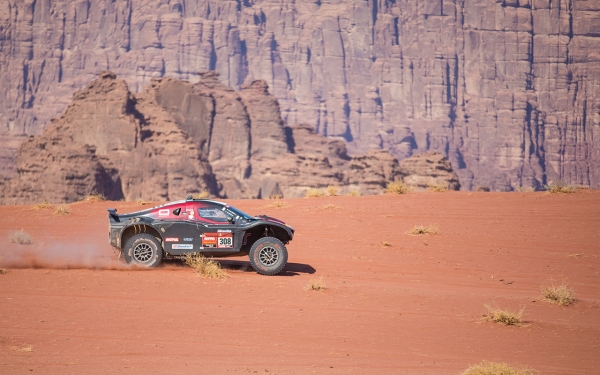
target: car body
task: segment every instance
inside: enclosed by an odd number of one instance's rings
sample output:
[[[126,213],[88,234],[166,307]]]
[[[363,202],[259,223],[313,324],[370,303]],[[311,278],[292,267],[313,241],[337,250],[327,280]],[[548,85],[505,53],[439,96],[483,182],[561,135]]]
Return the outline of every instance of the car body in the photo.
[[[156,267],[163,258],[181,258],[189,254],[199,253],[208,257],[224,257],[250,255],[251,264],[260,273],[268,275],[279,273],[287,261],[287,250],[285,246],[294,236],[294,229],[280,220],[265,215],[251,216],[223,202],[205,199],[194,199],[190,196],[185,200],[176,201],[141,211],[125,214],[117,214],[116,209],[109,209],[109,243],[123,254],[127,262],[149,267]]]

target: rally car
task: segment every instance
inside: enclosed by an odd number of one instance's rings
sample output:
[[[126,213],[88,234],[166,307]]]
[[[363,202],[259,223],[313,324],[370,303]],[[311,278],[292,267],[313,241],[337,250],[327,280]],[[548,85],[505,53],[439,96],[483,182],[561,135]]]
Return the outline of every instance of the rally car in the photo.
[[[274,275],[280,272],[287,263],[288,253],[285,245],[294,238],[294,229],[280,220],[263,215],[253,216],[222,202],[204,199],[194,199],[190,196],[185,200],[177,201],[140,211],[127,214],[118,214],[116,209],[109,208],[109,242],[124,258],[127,263],[148,267],[156,267],[164,259],[182,258],[191,253],[200,253],[208,257],[225,257],[249,255],[251,265],[259,273],[265,275]]]

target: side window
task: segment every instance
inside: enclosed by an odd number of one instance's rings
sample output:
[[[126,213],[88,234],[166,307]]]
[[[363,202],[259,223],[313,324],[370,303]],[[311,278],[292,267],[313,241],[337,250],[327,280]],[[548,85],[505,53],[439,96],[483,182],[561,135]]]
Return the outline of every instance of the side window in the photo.
[[[218,207],[208,207],[198,208],[198,214],[199,220],[211,222],[224,223],[228,222],[226,214]]]

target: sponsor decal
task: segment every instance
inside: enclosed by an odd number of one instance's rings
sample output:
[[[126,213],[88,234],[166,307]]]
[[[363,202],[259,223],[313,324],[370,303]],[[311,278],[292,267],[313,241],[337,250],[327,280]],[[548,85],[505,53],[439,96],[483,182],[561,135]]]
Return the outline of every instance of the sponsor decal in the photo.
[[[193,250],[193,245],[191,244],[172,244],[172,249],[183,250]]]
[[[243,240],[242,245],[246,245],[247,244],[247,240],[251,234],[252,233],[246,233],[244,236]]]
[[[179,238],[170,237],[166,237],[168,238],[165,238],[165,242],[179,242]]]
[[[159,216],[163,217],[165,216],[169,216],[169,209],[160,209],[158,212]]]
[[[231,230],[218,230],[219,233],[231,233]]]
[[[183,238],[183,241],[186,242],[192,242],[193,240],[193,238]]]

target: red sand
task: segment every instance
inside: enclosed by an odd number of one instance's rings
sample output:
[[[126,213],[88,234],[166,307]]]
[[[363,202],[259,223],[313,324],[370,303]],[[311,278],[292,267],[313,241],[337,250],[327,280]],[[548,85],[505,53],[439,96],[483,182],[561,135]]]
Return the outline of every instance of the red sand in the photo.
[[[131,270],[116,260],[107,241],[106,207],[117,207],[121,213],[140,209],[135,204],[121,202],[73,203],[71,215],[58,217],[48,210],[36,211],[30,206],[0,207],[0,256],[16,265],[15,254],[31,253],[26,263],[48,268],[10,269],[0,279],[0,374],[36,373],[211,374],[241,373],[304,374],[458,374],[470,365],[484,360],[529,366],[545,374],[588,374],[600,372],[600,282],[600,191],[581,191],[575,194],[553,195],[542,193],[413,193],[401,196],[341,197],[283,200],[289,208],[268,207],[269,201],[229,201],[233,205],[253,214],[263,213],[283,219],[296,228],[296,238],[289,244],[290,262],[281,276],[262,277],[251,270],[247,258],[233,258],[221,262],[231,276],[225,281],[199,278],[190,269],[174,261],[156,270]],[[481,320],[485,303],[515,310],[525,306],[526,325],[509,328]],[[567,280],[579,301],[566,308],[542,302],[539,285]],[[415,225],[438,223],[441,234],[413,237],[404,233]],[[14,245],[8,241],[9,231],[23,229],[33,237],[33,245]],[[322,276],[328,287],[324,292],[304,291],[309,280]],[[391,242],[391,247],[382,247],[381,241]],[[329,203],[338,207],[324,209]]]

